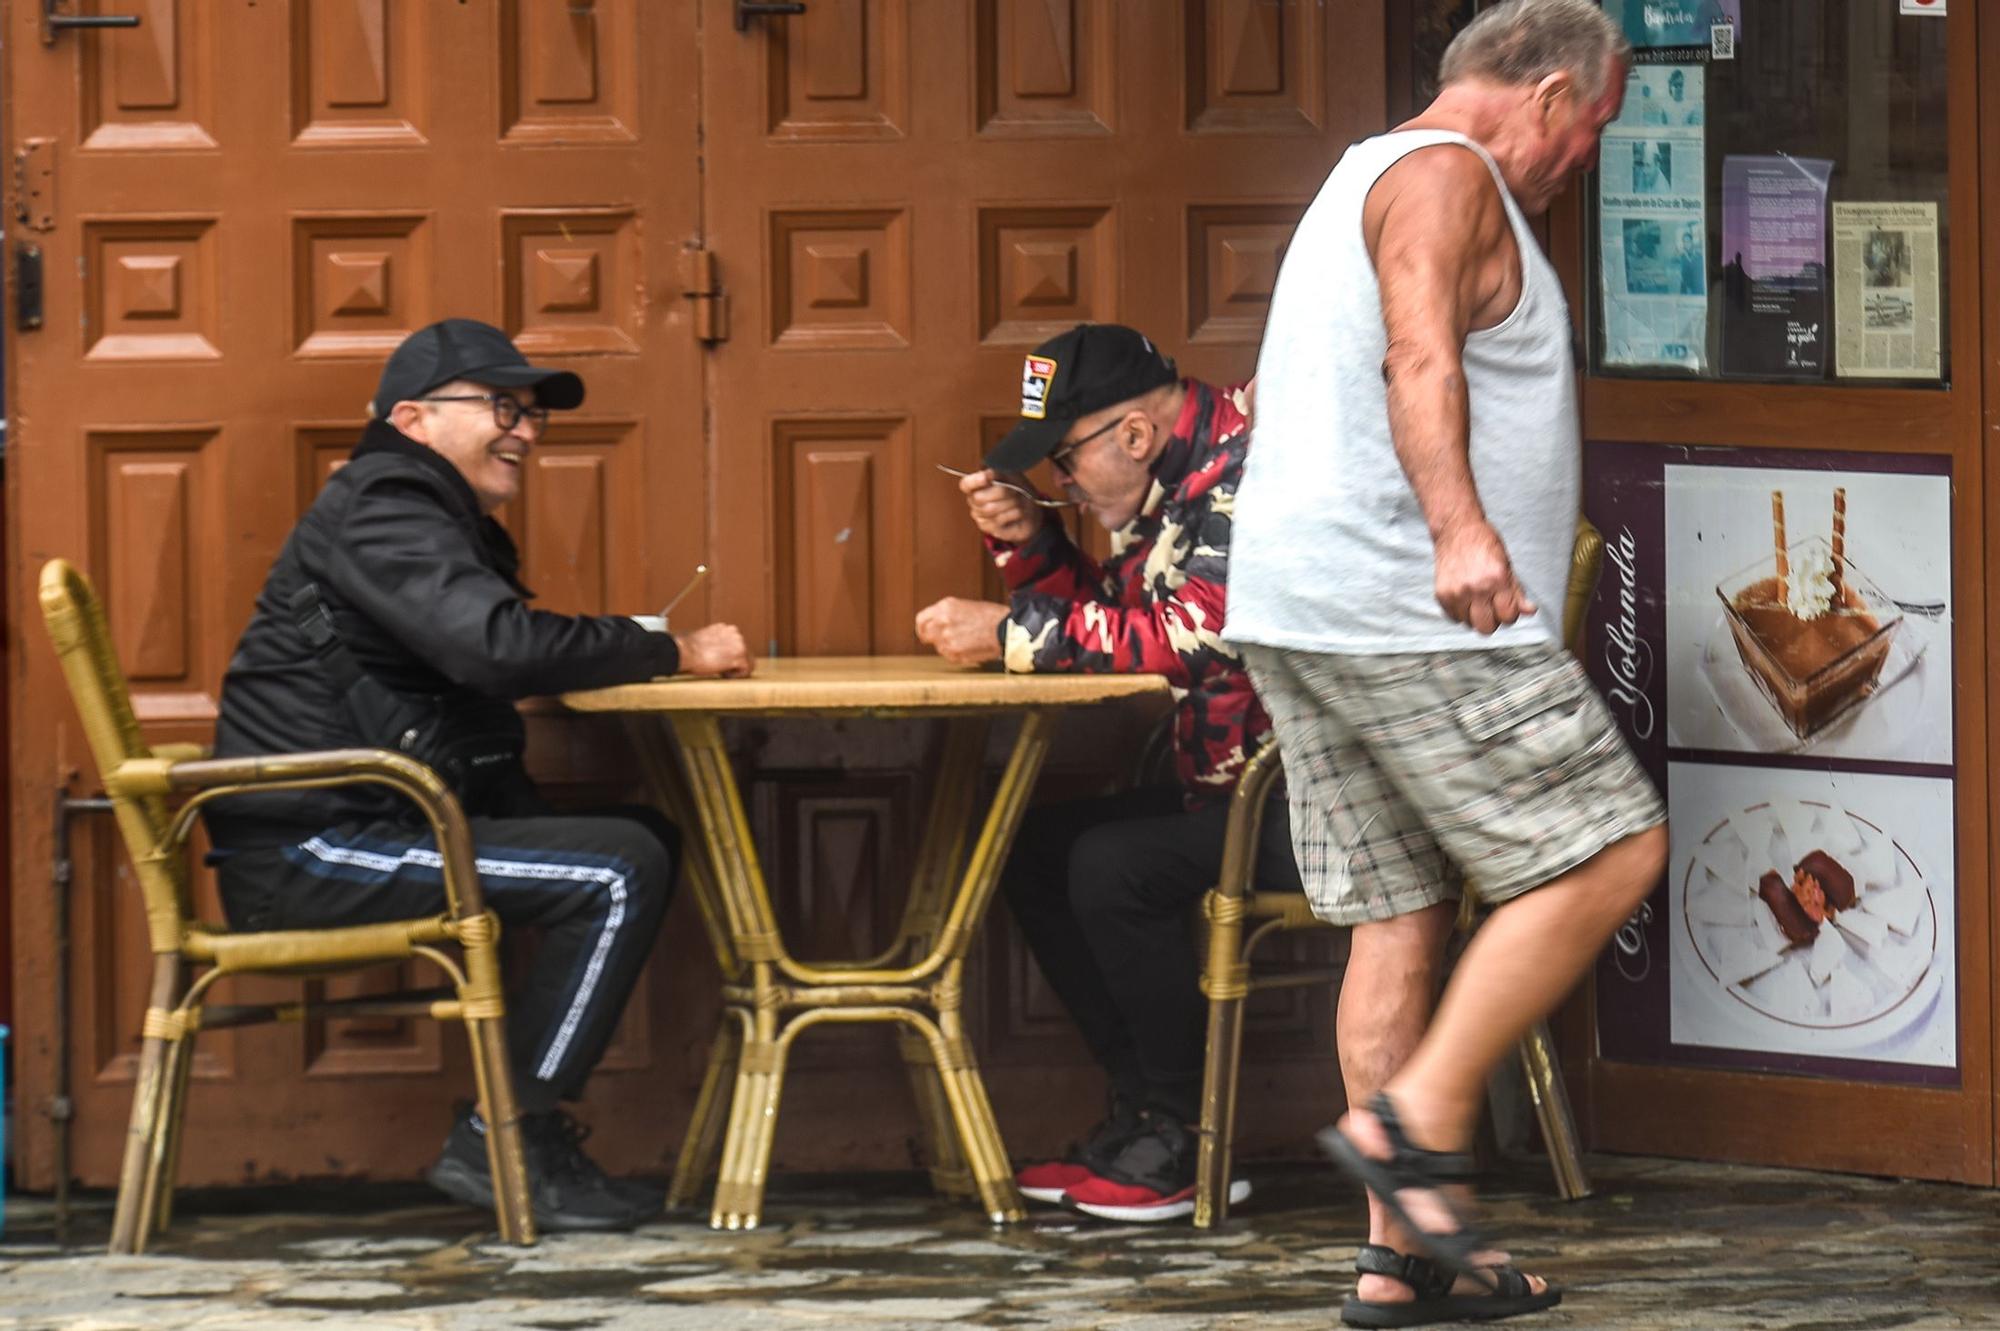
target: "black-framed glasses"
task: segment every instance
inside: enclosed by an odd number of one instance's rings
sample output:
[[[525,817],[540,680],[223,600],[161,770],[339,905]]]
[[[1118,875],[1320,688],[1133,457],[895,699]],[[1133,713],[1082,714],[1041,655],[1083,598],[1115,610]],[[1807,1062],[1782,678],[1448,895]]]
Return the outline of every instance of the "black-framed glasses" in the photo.
[[[524,418],[529,422],[532,432],[538,435],[545,431],[550,419],[550,409],[540,406],[525,406],[513,396],[505,393],[471,395],[444,395],[426,396],[420,400],[428,402],[483,402],[491,404],[495,426],[504,431],[512,431]]]
[[[1106,433],[1120,423],[1121,417],[1114,419],[1087,435],[1051,453],[1048,459],[1051,465],[1064,475],[1073,477],[1074,473],[1069,459],[1084,446],[1096,438]]]

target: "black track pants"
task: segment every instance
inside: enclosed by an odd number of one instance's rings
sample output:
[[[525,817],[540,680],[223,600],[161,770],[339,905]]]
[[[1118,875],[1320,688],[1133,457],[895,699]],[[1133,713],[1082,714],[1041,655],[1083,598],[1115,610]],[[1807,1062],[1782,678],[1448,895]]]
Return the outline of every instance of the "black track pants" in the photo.
[[[671,897],[679,838],[677,829],[656,811],[636,806],[582,815],[470,819],[483,897],[505,926],[538,928],[542,936],[532,966],[508,994],[508,1040],[523,1112],[545,1112],[577,1094],[609,1041]],[[440,860],[429,831],[400,822],[337,825],[296,844],[229,853],[218,866],[223,903],[233,927],[248,930],[324,927],[418,917],[444,909]]]
[[[1194,949],[1194,913],[1220,873],[1227,805],[1186,813],[1178,790],[1140,790],[1109,798],[1034,808],[1025,818],[1002,876],[1002,889],[1030,949],[1117,1091],[1140,1105],[1173,1113],[1190,1123],[1198,1117],[1207,1006],[1199,987],[1199,962]],[[1266,811],[1259,847],[1257,882],[1263,890],[1302,890],[1293,859],[1286,801],[1275,797]]]

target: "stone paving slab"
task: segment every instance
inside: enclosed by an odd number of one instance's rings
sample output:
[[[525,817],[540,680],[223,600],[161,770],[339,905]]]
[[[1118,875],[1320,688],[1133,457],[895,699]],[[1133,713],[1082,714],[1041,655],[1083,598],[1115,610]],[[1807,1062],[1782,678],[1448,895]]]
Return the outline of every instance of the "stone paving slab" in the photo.
[[[713,1233],[694,1218],[670,1218],[625,1236],[553,1235],[532,1251],[499,1246],[481,1217],[404,1184],[263,1188],[187,1194],[173,1230],[141,1258],[103,1255],[109,1199],[94,1194],[80,1208],[69,1248],[55,1245],[46,1201],[12,1198],[0,1247],[0,1331],[283,1331],[287,1328],[453,1331],[921,1331],[946,1325],[1035,1331],[1330,1328],[1350,1284],[1359,1197],[1321,1167],[1252,1169],[1258,1193],[1225,1228],[1111,1226],[1043,1210],[1026,1226],[994,1230],[964,1205],[929,1197],[919,1176],[779,1180],[768,1199],[766,1226],[752,1233]],[[1659,1328],[1663,1331],[1865,1331],[2000,1328],[2000,1193],[1960,1187],[1608,1157],[1592,1162],[1599,1195],[1571,1205],[1550,1196],[1544,1172],[1516,1169],[1488,1199],[1489,1222],[1522,1264],[1568,1286],[1564,1306],[1516,1325],[1556,1328]]]

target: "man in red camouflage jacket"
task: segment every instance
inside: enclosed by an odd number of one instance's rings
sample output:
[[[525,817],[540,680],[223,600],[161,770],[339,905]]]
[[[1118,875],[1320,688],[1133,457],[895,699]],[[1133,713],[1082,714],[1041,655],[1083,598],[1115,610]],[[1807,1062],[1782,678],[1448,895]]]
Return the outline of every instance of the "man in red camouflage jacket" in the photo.
[[[1249,443],[1247,404],[1239,393],[1179,377],[1173,362],[1137,331],[1116,325],[1082,325],[1037,347],[1024,365],[1022,421],[960,486],[1010,592],[1006,606],[948,597],[917,615],[917,635],[949,659],[968,664],[1002,658],[1010,671],[1163,673],[1174,685],[1176,785],[1030,811],[1003,875],[1002,887],[1033,954],[1110,1080],[1110,1113],[1068,1158],[1029,1166],[1017,1175],[1024,1195],[1116,1220],[1166,1220],[1192,1213],[1206,1013],[1192,934],[1193,907],[1219,873],[1229,796],[1246,760],[1265,741],[1271,726],[1237,657],[1221,638],[1233,501]],[[1021,474],[1044,459],[1060,474],[1067,495],[1111,532],[1112,555],[1101,564],[1079,549]],[[1257,874],[1266,890],[1299,890],[1284,799],[1268,809]]]

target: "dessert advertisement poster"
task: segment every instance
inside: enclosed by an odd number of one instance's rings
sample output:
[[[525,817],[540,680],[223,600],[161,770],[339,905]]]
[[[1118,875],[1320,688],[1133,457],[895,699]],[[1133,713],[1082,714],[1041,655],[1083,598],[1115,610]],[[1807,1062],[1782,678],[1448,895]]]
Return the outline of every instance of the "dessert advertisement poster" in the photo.
[[[1672,840],[1666,881],[1620,933],[1597,973],[1600,1041],[1605,1057],[1923,1084],[1957,1084],[1950,472],[1946,457],[1594,443],[1586,452],[1586,512],[1607,540],[1606,560],[1585,629],[1585,660],[1627,737],[1668,800]]]

